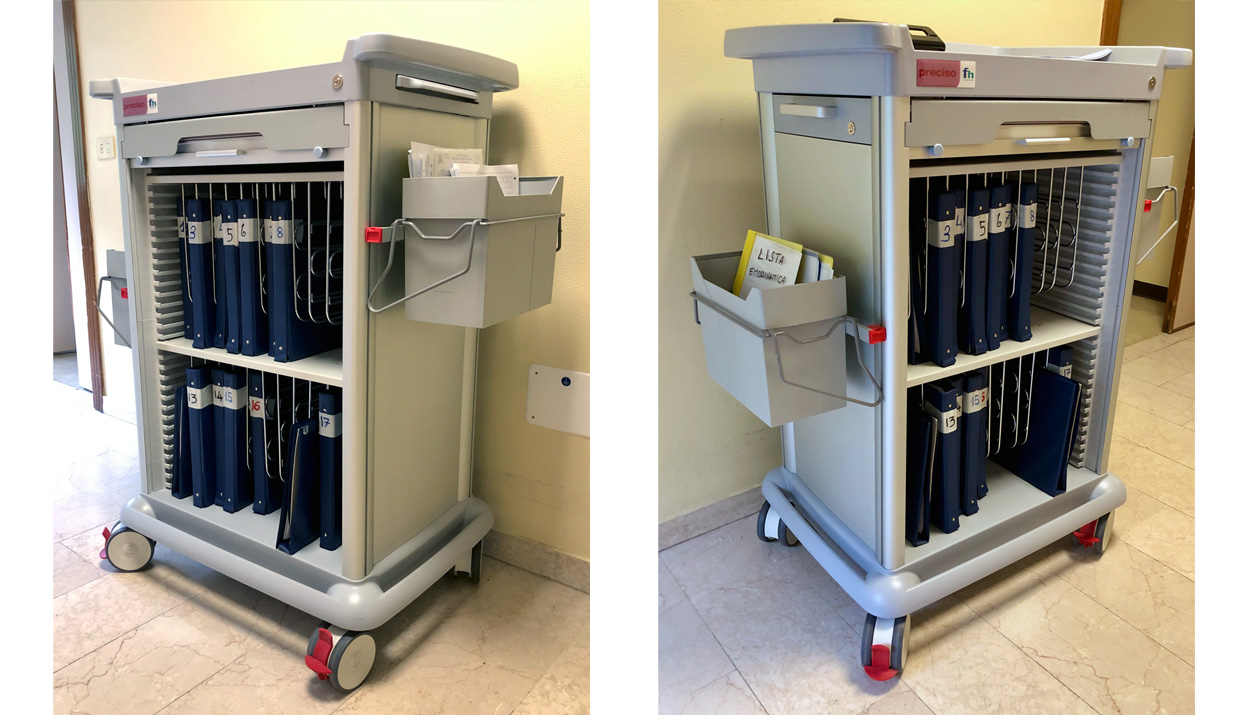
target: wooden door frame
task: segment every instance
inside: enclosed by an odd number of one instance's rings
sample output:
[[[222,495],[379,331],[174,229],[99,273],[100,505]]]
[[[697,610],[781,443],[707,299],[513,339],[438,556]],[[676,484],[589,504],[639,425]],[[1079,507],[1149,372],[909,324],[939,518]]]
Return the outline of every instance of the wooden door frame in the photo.
[[[1172,333],[1191,326],[1194,322],[1179,326],[1174,324],[1176,310],[1191,234],[1195,185],[1194,183],[1196,136],[1192,139],[1183,192],[1183,197],[1178,218],[1177,237],[1175,244],[1168,289],[1163,328],[1165,332]]]
[[[97,274],[85,163],[87,152],[86,139],[83,133],[81,109],[81,88],[79,83],[75,31],[75,9],[73,0],[59,0],[54,11],[54,101],[59,95],[65,102],[57,101],[55,106],[62,151],[62,169],[65,197],[75,196],[75,201],[65,200],[67,232],[79,235],[85,288],[87,332],[93,408],[103,413],[104,382],[100,323],[96,294]]]

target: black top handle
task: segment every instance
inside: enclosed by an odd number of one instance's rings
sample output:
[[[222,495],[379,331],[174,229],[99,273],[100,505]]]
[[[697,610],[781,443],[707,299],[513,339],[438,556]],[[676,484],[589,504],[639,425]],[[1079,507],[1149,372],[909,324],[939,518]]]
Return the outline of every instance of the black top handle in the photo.
[[[946,45],[936,32],[928,26],[908,24],[908,29],[912,31],[911,38],[914,49],[921,50],[945,51]],[[832,22],[873,22],[844,18],[835,18]],[[920,36],[914,33],[921,33]]]

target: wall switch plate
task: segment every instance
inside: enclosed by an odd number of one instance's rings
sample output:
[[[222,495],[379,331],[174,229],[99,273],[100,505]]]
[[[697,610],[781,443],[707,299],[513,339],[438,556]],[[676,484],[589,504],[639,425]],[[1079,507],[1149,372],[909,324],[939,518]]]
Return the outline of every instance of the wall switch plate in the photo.
[[[590,374],[539,365],[530,365],[528,382],[526,412],[527,423],[574,434],[589,438],[589,412]]]
[[[105,136],[97,139],[96,144],[96,155],[98,160],[104,160],[115,158],[114,139],[112,136]]]

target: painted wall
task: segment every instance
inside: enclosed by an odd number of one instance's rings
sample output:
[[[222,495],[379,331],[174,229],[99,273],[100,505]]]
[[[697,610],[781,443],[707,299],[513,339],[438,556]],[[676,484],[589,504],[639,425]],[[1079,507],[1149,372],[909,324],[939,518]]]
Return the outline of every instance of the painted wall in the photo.
[[[528,366],[531,362],[589,372],[589,19],[587,2],[546,0],[539,2],[184,2],[171,0],[162,2],[78,2],[77,28],[86,138],[114,135],[110,104],[85,97],[90,79],[126,77],[185,82],[340,60],[347,39],[369,32],[387,32],[467,48],[504,58],[519,65],[521,87],[496,97],[490,163],[518,163],[524,175],[564,175],[564,244],[557,258],[553,304],[484,331],[481,337],[474,490],[494,508],[497,530],[548,545],[579,558],[589,558],[589,440],[528,425],[524,416]],[[103,272],[106,249],[123,247],[117,161],[100,161],[87,159],[98,268]],[[133,405],[130,353],[105,337],[106,399]]]
[[[684,2],[661,0],[659,12],[659,216],[659,408],[659,517],[662,522],[758,486],[767,470],[781,463],[779,430],[767,428],[707,376],[700,335],[693,319],[689,256],[740,249],[748,229],[765,229],[763,182],[756,99],[749,62],[723,57],[724,30],[744,26],[826,22],[839,17],[928,25],[949,41],[1007,46],[1098,45],[1103,3],[1099,0],[1050,0],[935,2],[791,2],[767,1]]]
[[[1181,205],[1191,143],[1194,133],[1194,69],[1167,70],[1154,129],[1152,156],[1174,156],[1172,184],[1178,188],[1177,207]],[[1130,0],[1122,4],[1118,45],[1160,45],[1195,49],[1195,4],[1190,0]],[[1174,229],[1136,270],[1135,280],[1165,287],[1169,284],[1178,230]],[[1162,210],[1156,220],[1160,231],[1170,225],[1176,218],[1170,199],[1162,202]],[[1155,236],[1144,236],[1138,250],[1143,251],[1155,242]],[[1195,51],[1195,67],[1201,61]]]

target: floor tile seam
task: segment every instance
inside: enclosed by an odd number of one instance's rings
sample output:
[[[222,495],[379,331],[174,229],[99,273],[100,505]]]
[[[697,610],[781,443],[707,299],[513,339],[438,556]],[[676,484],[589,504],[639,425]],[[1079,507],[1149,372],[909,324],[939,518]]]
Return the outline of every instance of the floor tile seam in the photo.
[[[1036,665],[1045,673],[1095,713],[1102,712],[1096,707],[1090,703],[1056,675],[1047,668],[1007,634],[992,624],[979,612],[974,609],[961,599],[962,603],[981,620]],[[1069,589],[1079,591],[1068,582]]]
[[[1119,400],[1136,408],[1152,416],[1160,418],[1171,424],[1187,429],[1184,425],[1195,418],[1189,417],[1183,421],[1178,421],[1179,418],[1172,417],[1172,411],[1166,409],[1162,412],[1158,412],[1141,404],[1135,404],[1131,395],[1120,395]],[[1167,389],[1168,394],[1184,397],[1188,396]],[[1189,410],[1194,413],[1194,409],[1190,406]],[[1155,386],[1163,390],[1162,386]]]
[[[1118,437],[1136,446],[1151,452],[1151,453],[1168,459],[1180,465],[1190,469],[1196,469],[1196,467],[1189,466],[1157,451],[1150,446],[1136,441],[1122,432],[1113,432],[1113,437]],[[1186,429],[1192,433],[1194,430],[1174,425],[1174,426]],[[1169,421],[1167,424],[1172,425]]]
[[[1137,546],[1125,536],[1117,537],[1127,545],[1139,552],[1149,557],[1162,566],[1191,582],[1196,584],[1196,579],[1161,559],[1153,555],[1141,547]]]
[[[235,659],[229,661],[194,685],[185,690],[172,700],[153,713],[153,715],[158,715],[168,709],[178,701],[226,669],[244,658],[262,645],[260,642],[238,655]]]

